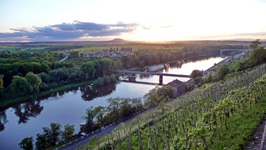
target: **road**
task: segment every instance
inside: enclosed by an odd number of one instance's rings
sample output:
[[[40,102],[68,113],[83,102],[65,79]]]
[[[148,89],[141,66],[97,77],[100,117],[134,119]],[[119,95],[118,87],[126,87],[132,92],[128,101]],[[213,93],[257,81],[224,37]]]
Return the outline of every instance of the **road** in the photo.
[[[112,125],[108,126],[104,129],[103,129],[100,131],[93,134],[91,134],[87,136],[85,136],[80,139],[78,139],[78,140],[63,146],[64,147],[57,148],[60,150],[71,150],[76,149],[86,144],[90,141],[90,139],[94,137],[94,136],[101,137],[112,132],[116,127],[118,127],[121,122],[126,122],[138,116],[143,113],[150,111],[156,108],[157,107],[153,107],[151,108],[150,108],[142,112],[138,113],[137,112],[134,116],[130,117],[132,118],[124,119],[124,121],[119,122]]]
[[[113,130],[120,124],[115,124],[113,125],[108,127],[97,133],[87,136],[85,136],[77,141],[67,145],[63,147],[60,147],[59,150],[71,150],[76,149],[88,143],[92,137],[93,138],[95,136],[101,137],[112,132],[112,130]]]

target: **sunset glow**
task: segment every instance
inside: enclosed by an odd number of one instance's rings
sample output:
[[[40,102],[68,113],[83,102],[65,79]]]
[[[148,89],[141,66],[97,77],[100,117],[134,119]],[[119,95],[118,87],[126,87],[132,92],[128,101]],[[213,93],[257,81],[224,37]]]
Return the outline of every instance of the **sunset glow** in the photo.
[[[162,41],[185,40],[197,40],[238,39],[242,40],[249,39],[266,39],[266,22],[265,18],[266,10],[266,1],[262,0],[203,0],[199,1],[195,0],[189,0],[185,1],[177,0],[148,0],[144,1],[138,0],[134,1],[120,0],[114,0],[110,1],[104,0],[93,0],[87,1],[83,0],[75,1],[70,0],[64,1],[54,1],[50,0],[44,1],[36,1],[30,0],[24,1],[12,0],[0,2],[0,41],[18,41],[27,40],[34,41],[89,40],[98,40],[118,38],[129,40]],[[82,28],[77,27],[82,23]],[[29,39],[24,38],[25,36]]]

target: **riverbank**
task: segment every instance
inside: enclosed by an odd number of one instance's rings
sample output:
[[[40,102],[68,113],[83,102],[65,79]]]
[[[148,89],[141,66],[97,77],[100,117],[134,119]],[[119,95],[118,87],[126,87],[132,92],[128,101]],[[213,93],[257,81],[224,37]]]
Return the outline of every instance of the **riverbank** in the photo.
[[[29,95],[21,97],[14,99],[10,99],[4,100],[0,102],[0,107],[8,107],[10,105],[26,101],[29,101],[37,99],[44,96],[58,92],[70,89],[76,87],[86,85],[91,83],[94,81],[87,81],[85,82],[75,83],[61,86],[54,88],[48,91],[44,91],[42,92]]]
[[[54,88],[48,91],[45,91],[38,93],[31,94],[26,96],[22,96],[18,98],[12,99],[7,99],[0,101],[0,108],[3,107],[7,107],[13,104],[20,103],[25,101],[29,101],[34,100],[47,95],[62,91],[66,90],[80,86],[86,85],[91,83],[94,81],[84,81],[86,82],[82,82],[70,84],[65,85]],[[195,56],[184,58],[180,60],[164,62],[166,63],[163,64],[168,63],[173,63],[178,61],[182,61],[195,58],[210,57],[218,54],[214,53],[210,53],[212,54],[206,54]],[[128,70],[136,71],[143,70],[148,67],[150,66],[145,66],[143,67],[135,67]]]

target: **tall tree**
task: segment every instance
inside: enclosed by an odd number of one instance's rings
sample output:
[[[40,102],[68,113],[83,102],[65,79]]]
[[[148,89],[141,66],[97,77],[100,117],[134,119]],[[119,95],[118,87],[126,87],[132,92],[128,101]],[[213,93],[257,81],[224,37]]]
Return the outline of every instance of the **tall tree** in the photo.
[[[94,67],[94,64],[91,62],[86,62],[88,63],[83,63],[80,68],[81,68],[81,69],[84,74],[84,79],[86,80],[90,80],[94,78],[95,76],[96,71]]]
[[[26,74],[26,78],[28,83],[30,84],[32,88],[32,92],[35,91],[39,91],[39,87],[42,82],[41,77],[40,77],[32,72],[30,72]]]
[[[86,109],[86,116],[83,116],[82,119],[86,120],[85,131],[85,132],[89,133],[93,130],[94,124],[93,120],[94,118],[94,108],[91,106],[90,108]]]
[[[123,99],[119,98],[108,98],[107,100],[109,104],[108,109],[109,114],[111,114],[111,120],[117,121],[119,118],[118,119],[119,113],[119,109],[121,106],[121,100]]]
[[[26,79],[26,78],[18,76],[13,76],[13,79],[11,84],[10,87],[13,92],[14,93],[18,93],[18,95],[24,95],[28,94],[32,91],[32,87],[28,82]]]
[[[50,124],[50,128],[48,127],[43,127],[44,134],[47,140],[47,144],[48,143],[50,144],[47,146],[51,147],[56,145],[59,142],[61,131],[62,133],[61,128],[61,124],[57,123],[52,123]]]
[[[4,85],[3,78],[5,76],[0,74],[0,100],[3,94]]]
[[[66,141],[70,140],[73,135],[75,131],[74,125],[67,124],[64,126],[64,130],[61,135],[62,135],[62,139],[65,141]]]
[[[250,47],[254,50],[256,50],[261,44],[260,40],[258,39],[256,40],[252,42],[251,41]]]
[[[26,137],[28,138],[24,138],[19,144],[20,148],[24,150],[33,150],[33,137]]]
[[[220,66],[217,68],[217,78],[220,80],[224,79],[225,76],[230,72],[229,68],[227,64],[224,64]]]
[[[98,123],[102,123],[101,122],[103,118],[103,114],[104,115],[106,110],[105,109],[103,106],[100,106],[96,107],[93,111],[94,116],[97,120]]]
[[[36,144],[36,150],[44,150],[49,147],[46,145],[48,145],[47,143],[46,136],[43,134],[39,134],[38,132],[36,139],[35,146]]]

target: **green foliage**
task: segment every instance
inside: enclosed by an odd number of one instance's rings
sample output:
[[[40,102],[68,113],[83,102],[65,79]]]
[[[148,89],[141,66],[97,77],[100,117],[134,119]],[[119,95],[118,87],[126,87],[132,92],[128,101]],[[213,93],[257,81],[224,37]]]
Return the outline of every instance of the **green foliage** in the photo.
[[[67,124],[64,126],[64,130],[61,134],[62,138],[63,141],[67,141],[71,140],[72,137],[75,131],[74,125]]]
[[[61,132],[62,134],[61,128],[61,124],[57,123],[51,123],[50,125],[50,129],[49,127],[43,127],[43,131],[44,131],[43,135],[45,136],[46,142],[47,147],[51,147],[56,145],[59,141],[60,137]]]
[[[80,55],[79,51],[71,51],[70,53],[69,51],[69,56],[73,58],[78,58]]]
[[[86,121],[85,128],[86,129],[83,129],[84,132],[89,133],[93,131],[94,125],[94,120],[93,122],[94,118],[94,109],[91,105],[91,107],[86,109],[86,115],[81,118],[84,119]]]
[[[227,64],[222,64],[224,65],[219,66],[216,71],[217,73],[217,78],[220,80],[224,79],[225,76],[230,72],[229,67]]]
[[[84,75],[84,79],[86,80],[93,79],[95,76],[96,71],[94,67],[94,64],[91,62],[86,62],[88,63],[83,63],[80,68],[81,68],[82,71]]]
[[[254,51],[251,52],[250,61],[252,62],[253,66],[257,66],[258,65],[266,62],[266,49],[263,47],[257,47],[259,48],[255,48]]]
[[[98,126],[102,124],[103,120],[103,116],[104,116],[106,112],[106,108],[102,106],[100,106],[96,107],[93,111],[93,116],[96,118]]]
[[[3,78],[4,76],[0,74],[0,100],[2,98],[4,89],[4,85]]]
[[[161,102],[165,102],[169,100],[169,99],[173,97],[173,89],[169,86],[164,86],[161,88],[160,89],[157,85],[156,87],[149,91],[149,93],[148,93],[144,96],[146,100],[145,103],[145,105],[150,106],[156,106],[160,104]]]
[[[35,142],[36,148],[38,150],[44,150],[49,147],[46,145],[48,145],[47,143],[46,136],[43,134],[39,134],[38,132],[36,139],[36,144]]]
[[[213,82],[215,79],[216,78],[212,75],[211,74],[207,75],[208,76],[204,79],[204,83],[206,83]]]
[[[193,79],[195,84],[197,85],[201,83],[202,79],[202,77],[201,76],[197,76],[197,77]]]
[[[3,77],[5,76],[0,74],[0,89],[3,89],[4,88],[4,84]]]
[[[112,83],[116,82],[116,76],[113,74],[109,77],[110,83]]]
[[[14,76],[11,84],[10,87],[12,93],[17,93],[12,96],[22,95],[26,95],[32,93],[37,92],[39,91],[39,87],[42,81],[40,77],[32,72],[30,72],[26,74],[26,77]]]
[[[191,74],[190,75],[194,80],[195,78],[200,76],[200,78],[203,74],[203,71],[197,70],[193,70]]]
[[[30,73],[27,73],[25,79],[26,77],[27,82],[31,85],[32,89],[31,93],[32,92],[39,91],[39,87],[42,82],[41,78],[37,75],[32,72],[28,72]]]
[[[93,81],[93,85],[94,87],[98,87],[104,85],[104,81],[102,77],[101,77],[97,78],[97,79]]]
[[[255,51],[261,44],[260,40],[258,39],[256,40],[252,42],[251,41],[250,48],[251,48]]]
[[[100,128],[102,126],[108,125],[109,124],[114,123],[127,117],[134,114],[135,113],[143,110],[144,108],[142,104],[140,99],[134,98],[136,99],[118,98],[109,98],[107,100],[109,104],[107,107],[98,106],[97,108],[91,107],[86,110],[86,115],[81,118],[87,122],[82,130],[83,131],[89,133]]]
[[[26,137],[28,138],[24,138],[19,144],[20,148],[24,150],[33,150],[33,137]]]
[[[26,95],[28,94],[33,90],[32,87],[28,82],[25,77],[15,76],[14,75],[12,82],[10,86],[10,88],[13,93],[17,93],[17,95]]]
[[[264,115],[266,104],[266,95],[265,91],[266,85],[266,65],[261,65],[261,66],[239,74],[233,74],[233,76],[227,80],[211,84],[203,89],[197,89],[183,96],[178,99],[165,104],[161,103],[159,105],[160,109],[163,109],[163,113],[159,113],[155,110],[144,115],[140,115],[137,119],[133,120],[127,124],[121,124],[121,129],[114,132],[104,138],[100,138],[95,142],[101,145],[108,140],[108,146],[114,149],[243,149],[243,147],[254,130],[260,122]]]
[[[110,82],[110,77],[105,75],[104,74],[103,79],[104,84],[109,84]]]
[[[116,82],[116,78],[115,75],[112,74],[111,76],[104,75],[103,77],[99,77],[95,80],[94,80],[92,84],[94,88],[95,87],[100,87],[100,86]]]

